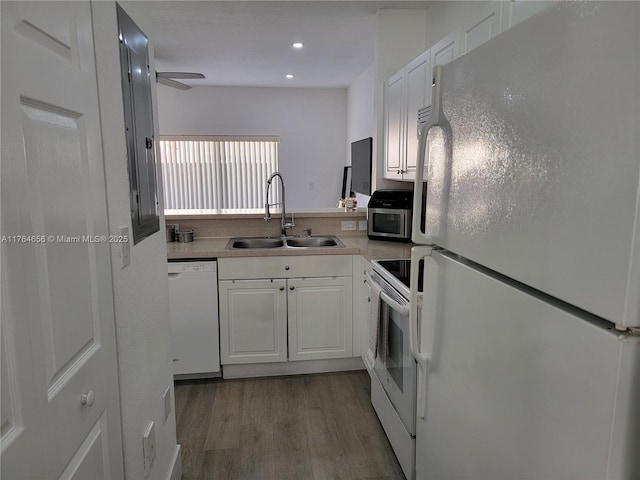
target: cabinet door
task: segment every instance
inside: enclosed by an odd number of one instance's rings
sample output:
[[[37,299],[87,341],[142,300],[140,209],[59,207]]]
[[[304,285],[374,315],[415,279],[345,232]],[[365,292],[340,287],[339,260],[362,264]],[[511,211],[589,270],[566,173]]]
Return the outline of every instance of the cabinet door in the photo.
[[[403,118],[403,87],[404,83],[403,78],[404,71],[401,71],[390,77],[385,85],[384,96],[384,136],[385,178],[396,179],[402,178],[402,172],[404,165]]]
[[[448,35],[431,47],[431,64],[432,68],[439,65],[443,65],[455,59],[458,55],[458,49],[457,32]]]
[[[502,2],[498,0],[494,0],[481,10],[475,18],[474,18],[463,27],[460,40],[460,56],[470,51],[494,37],[500,32],[501,24],[501,18]]]
[[[551,0],[512,0],[508,2],[503,2],[504,4],[502,15],[502,26],[501,31],[504,31],[512,27],[526,19],[543,10],[552,4],[558,2]]]
[[[405,146],[405,166],[403,175],[403,179],[412,181],[415,177],[415,171],[417,162],[418,146],[418,110],[423,107],[431,104],[431,65],[430,50],[428,50],[406,66],[404,76],[406,97]]]
[[[331,277],[329,278],[297,278],[288,280],[288,318],[289,340],[289,360],[297,360],[322,359],[352,357],[352,277]]]
[[[274,280],[232,280],[219,282],[220,319],[220,347],[222,364],[232,364],[278,362],[287,361],[287,337],[286,280],[280,278]]]

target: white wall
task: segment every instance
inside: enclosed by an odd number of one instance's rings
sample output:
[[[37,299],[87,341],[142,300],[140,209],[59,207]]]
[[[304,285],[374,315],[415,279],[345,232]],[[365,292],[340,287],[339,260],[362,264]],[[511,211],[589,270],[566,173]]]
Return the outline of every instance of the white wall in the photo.
[[[135,246],[131,243],[131,264],[121,269],[119,262],[119,244],[112,244],[112,266],[122,421],[124,466],[126,478],[132,480],[144,479],[142,447],[142,435],[148,421],[154,421],[155,427],[157,456],[150,476],[151,480],[169,478],[176,457],[179,465],[173,397],[173,384],[166,262],[166,244],[163,217],[160,230]],[[100,108],[102,121],[109,224],[110,233],[117,233],[119,226],[125,224],[131,229],[126,147],[124,133],[124,119],[115,3],[110,0],[92,3],[93,12]],[[144,32],[152,39],[148,2],[119,2]],[[171,387],[172,413],[164,422],[162,395],[167,387]],[[153,51],[151,51],[151,68],[153,69]]]
[[[285,179],[287,208],[333,207],[340,196],[344,166],[349,164],[345,146],[347,142],[347,89],[301,89],[210,87],[195,87],[187,91],[161,86],[157,89],[160,130],[160,134],[227,135],[276,135],[280,136],[279,153],[279,169]]]

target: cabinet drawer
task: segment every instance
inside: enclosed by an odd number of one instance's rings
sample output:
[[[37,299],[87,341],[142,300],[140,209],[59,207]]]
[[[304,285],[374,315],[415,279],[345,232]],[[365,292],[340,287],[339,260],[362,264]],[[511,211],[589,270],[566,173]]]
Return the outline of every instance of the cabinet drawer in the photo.
[[[307,256],[281,256],[218,258],[218,279],[254,279],[277,278],[308,277],[343,276],[352,276],[352,255],[311,255]]]

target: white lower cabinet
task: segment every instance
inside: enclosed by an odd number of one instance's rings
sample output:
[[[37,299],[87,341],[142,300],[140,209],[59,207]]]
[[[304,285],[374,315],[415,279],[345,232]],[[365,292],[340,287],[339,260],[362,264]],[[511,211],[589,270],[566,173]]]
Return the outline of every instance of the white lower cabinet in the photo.
[[[289,360],[302,360],[351,357],[352,353],[352,277],[331,277],[329,278],[296,278],[287,280],[288,286],[288,322],[289,344]]]
[[[319,255],[306,257],[220,258],[219,263],[220,350],[223,365],[329,359],[352,357],[353,352],[352,321],[352,256]],[[311,276],[316,272],[323,276]]]
[[[221,364],[280,362],[287,360],[287,296],[285,279],[259,280],[231,280],[219,281],[220,334],[221,338]]]

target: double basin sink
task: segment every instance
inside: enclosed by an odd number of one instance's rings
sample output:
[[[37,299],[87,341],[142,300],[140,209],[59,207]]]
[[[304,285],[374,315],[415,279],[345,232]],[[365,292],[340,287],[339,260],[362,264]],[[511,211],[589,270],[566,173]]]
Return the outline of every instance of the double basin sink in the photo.
[[[283,238],[265,237],[241,237],[231,238],[227,244],[226,250],[249,249],[298,249],[321,248],[344,248],[345,246],[341,241],[334,236],[303,237],[287,237]]]

